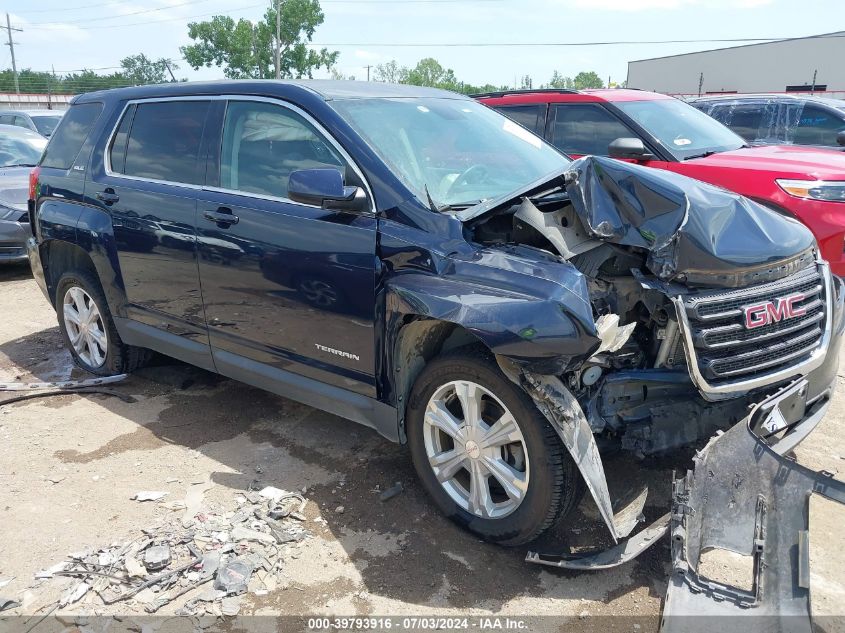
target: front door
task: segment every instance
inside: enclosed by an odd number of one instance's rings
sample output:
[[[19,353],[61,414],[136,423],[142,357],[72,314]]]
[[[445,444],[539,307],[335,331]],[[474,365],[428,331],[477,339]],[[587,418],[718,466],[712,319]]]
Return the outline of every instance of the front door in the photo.
[[[369,396],[374,396],[374,335],[376,252],[376,220],[374,216],[331,211],[290,201],[287,197],[288,178],[294,170],[322,167],[337,168],[344,173],[347,184],[359,184],[344,153],[303,113],[280,103],[256,100],[231,100],[225,107],[219,151],[210,154],[206,185],[200,195],[197,213],[199,264],[205,310],[213,354],[218,369],[227,374],[227,366],[257,373],[272,368],[292,372]]]

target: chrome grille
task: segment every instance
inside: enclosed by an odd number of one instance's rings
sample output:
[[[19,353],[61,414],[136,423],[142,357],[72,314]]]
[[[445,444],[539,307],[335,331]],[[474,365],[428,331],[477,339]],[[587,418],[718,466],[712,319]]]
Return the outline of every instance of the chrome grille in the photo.
[[[698,293],[684,298],[683,307],[688,323],[692,347],[691,351],[701,376],[710,384],[746,379],[761,373],[779,372],[801,362],[821,345],[825,327],[826,310],[825,301],[825,281],[819,268],[815,265],[778,281],[738,290]],[[797,294],[803,294],[804,298],[793,305],[804,310],[804,315],[772,322],[757,328],[748,329],[745,324],[745,307]]]

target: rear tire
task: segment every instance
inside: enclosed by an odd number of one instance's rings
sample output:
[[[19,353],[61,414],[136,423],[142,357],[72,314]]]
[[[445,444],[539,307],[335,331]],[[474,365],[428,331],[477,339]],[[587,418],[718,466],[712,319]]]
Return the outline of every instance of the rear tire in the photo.
[[[123,343],[117,331],[101,286],[95,275],[91,271],[76,270],[62,274],[56,286],[56,297],[55,302],[61,335],[76,364],[88,372],[102,376],[128,373],[146,364],[152,356],[152,351]]]
[[[521,545],[535,539],[574,508],[582,491],[580,474],[558,436],[527,394],[503,375],[488,351],[474,348],[463,348],[434,360],[422,370],[412,390],[406,417],[406,429],[412,461],[423,486],[441,511],[452,520],[486,540],[509,546]]]

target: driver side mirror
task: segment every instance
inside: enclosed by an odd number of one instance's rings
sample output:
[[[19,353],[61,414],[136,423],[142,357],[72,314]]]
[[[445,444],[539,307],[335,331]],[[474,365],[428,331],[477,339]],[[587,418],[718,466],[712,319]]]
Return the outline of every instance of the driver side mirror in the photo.
[[[839,146],[845,146],[845,130],[838,132],[836,139]]]
[[[361,187],[344,185],[342,171],[332,168],[301,169],[290,173],[288,187],[288,198],[296,202],[320,207],[324,209],[351,212],[360,212],[365,211],[369,208],[366,194]]]
[[[642,140],[638,138],[630,137],[632,138],[618,138],[611,142],[608,147],[608,156],[617,159],[640,160],[646,160],[654,158],[653,154],[649,153]]]

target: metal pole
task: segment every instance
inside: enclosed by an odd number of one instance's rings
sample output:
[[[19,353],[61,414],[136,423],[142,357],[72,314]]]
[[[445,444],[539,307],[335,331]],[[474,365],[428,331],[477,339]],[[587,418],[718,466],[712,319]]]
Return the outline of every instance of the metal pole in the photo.
[[[703,80],[703,71],[700,75],[698,90],[698,95],[700,98],[702,94]]]
[[[8,34],[8,45],[10,49],[14,80],[16,94],[20,94],[18,73],[16,63],[13,38],[12,37],[12,31],[22,31],[22,29],[17,28],[13,29],[10,24],[10,18],[8,13],[6,13],[6,19],[7,25],[6,29]]]
[[[816,85],[817,75],[817,69],[814,71],[811,89],[811,94],[814,94]]]
[[[279,80],[281,76],[280,60],[281,54],[281,43],[280,39],[281,35],[281,16],[282,0],[276,0],[276,26],[275,59],[275,79]]]
[[[367,80],[369,83],[370,79],[370,70],[372,66],[371,65],[367,65],[366,67],[365,65],[367,72]]]

